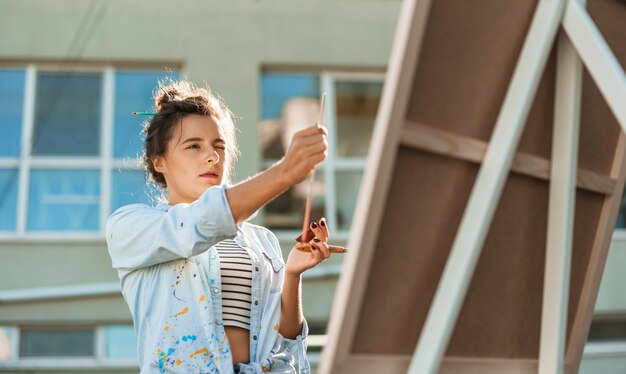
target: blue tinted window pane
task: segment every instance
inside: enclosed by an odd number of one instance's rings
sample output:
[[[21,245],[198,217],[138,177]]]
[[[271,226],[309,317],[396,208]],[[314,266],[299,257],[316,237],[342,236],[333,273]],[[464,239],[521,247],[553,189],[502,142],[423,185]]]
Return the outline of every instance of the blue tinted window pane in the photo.
[[[622,195],[622,197],[616,223],[616,228],[622,229],[626,228],[626,189],[625,189]]]
[[[17,184],[19,177],[19,173],[18,169],[0,169],[0,231],[14,231],[16,228],[16,217],[17,195]]]
[[[105,328],[106,334],[106,357],[136,357],[137,351],[137,344],[135,332],[132,325],[110,325]]]
[[[112,187],[111,208],[111,212],[122,206],[137,203],[142,203],[150,205],[149,190],[145,181],[145,173],[140,170],[127,170],[123,171],[114,171],[112,177]]]
[[[135,158],[140,154],[142,143],[141,131],[143,122],[151,118],[148,116],[137,116],[131,115],[131,112],[138,111],[153,111],[152,93],[157,88],[159,80],[169,76],[173,79],[178,79],[178,74],[167,74],[163,72],[147,71],[142,72],[132,71],[121,71],[116,73],[115,84],[115,108],[114,149],[113,153],[115,158],[122,158],[126,157]]]
[[[45,72],[38,74],[37,84],[34,133],[32,142],[34,155],[99,155],[101,106],[101,74],[85,73],[49,73]]]
[[[99,227],[100,183],[100,173],[96,170],[32,170],[30,177],[27,230],[58,231],[97,231]]]
[[[22,70],[0,70],[0,135],[0,157],[18,157],[20,152],[21,133],[24,91],[25,87],[25,72]]]
[[[91,329],[62,330],[58,329],[22,329],[20,341],[20,357],[36,357],[93,356],[95,353],[95,344],[94,331]]]
[[[263,120],[270,119],[277,119],[281,117],[283,107],[287,100],[294,97],[306,97],[319,98],[319,84],[317,76],[312,74],[280,73],[265,73],[262,78],[261,86],[262,108],[261,116]]]

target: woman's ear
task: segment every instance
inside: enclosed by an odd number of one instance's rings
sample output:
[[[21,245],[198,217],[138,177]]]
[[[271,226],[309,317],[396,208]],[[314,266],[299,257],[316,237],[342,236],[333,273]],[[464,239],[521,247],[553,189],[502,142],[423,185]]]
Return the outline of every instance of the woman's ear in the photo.
[[[155,170],[156,171],[162,174],[163,174],[165,168],[163,164],[163,157],[161,156],[154,156],[151,160],[152,163]]]

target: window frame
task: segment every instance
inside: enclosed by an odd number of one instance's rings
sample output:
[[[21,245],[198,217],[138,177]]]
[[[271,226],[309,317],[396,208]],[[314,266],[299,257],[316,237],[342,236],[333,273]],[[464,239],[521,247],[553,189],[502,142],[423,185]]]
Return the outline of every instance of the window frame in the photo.
[[[0,231],[0,242],[48,241],[67,240],[86,242],[100,242],[105,234],[105,223],[111,213],[113,172],[118,171],[143,170],[138,160],[129,158],[114,158],[113,151],[116,79],[116,72],[121,71],[134,71],[141,72],[162,70],[154,66],[117,68],[112,65],[72,66],[68,67],[52,64],[29,64],[21,65],[2,66],[2,69],[23,69],[25,74],[20,147],[19,157],[0,157],[0,167],[4,170],[18,169],[17,187],[16,227],[14,231]],[[102,76],[101,99],[101,109],[99,125],[99,141],[100,151],[97,156],[43,156],[31,155],[32,147],[31,141],[34,129],[37,76],[40,72],[61,73],[65,72],[88,73],[98,73]],[[86,231],[63,230],[59,231],[28,231],[28,203],[30,191],[30,176],[33,169],[52,170],[73,170],[90,169],[99,171],[100,183],[98,230]],[[178,73],[178,69],[169,72]]]
[[[2,326],[11,329],[12,338],[11,345],[11,355],[10,359],[4,361],[0,361],[0,370],[7,369],[39,369],[42,367],[49,369],[87,369],[91,368],[104,369],[139,369],[136,351],[132,357],[106,357],[106,329],[108,326],[127,325],[132,328],[133,324],[129,322],[124,323],[120,322],[118,323],[73,325],[65,324],[55,325],[51,324],[35,325],[30,324],[20,325],[4,325]],[[91,328],[94,334],[94,355],[81,357],[61,356],[21,357],[20,354],[21,332],[21,328],[54,329],[62,329]]]
[[[317,167],[318,172],[324,173],[324,181],[325,185],[324,206],[325,215],[330,227],[338,227],[338,213],[336,175],[341,172],[359,172],[364,173],[367,162],[367,157],[353,157],[337,158],[337,123],[335,103],[336,94],[335,89],[335,83],[339,81],[346,82],[378,82],[384,84],[386,72],[352,72],[330,71],[325,70],[320,72],[309,72],[317,75],[319,80],[319,92],[327,94],[325,107],[324,120],[329,133],[328,140],[329,146],[327,159]],[[290,229],[271,229],[280,241],[288,242],[299,235],[301,231]],[[350,229],[335,229],[332,235],[335,240],[346,242],[349,236]],[[275,159],[266,160],[262,158],[262,169],[268,168],[279,160]]]

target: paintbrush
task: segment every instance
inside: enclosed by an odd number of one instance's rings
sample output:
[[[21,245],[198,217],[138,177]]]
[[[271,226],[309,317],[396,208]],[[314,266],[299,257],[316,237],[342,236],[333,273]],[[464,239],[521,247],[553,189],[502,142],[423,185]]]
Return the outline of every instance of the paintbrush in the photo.
[[[314,167],[309,179],[309,190],[307,196],[306,202],[304,219],[301,237],[303,241],[302,244],[305,244],[304,240],[306,236],[307,230],[309,229],[310,217],[310,213],[312,202],[312,196],[315,177],[316,168]],[[319,126],[323,126],[324,120],[326,93],[324,93],[321,98],[320,111],[320,118],[318,122]]]
[[[302,233],[296,240],[296,242],[300,242],[302,245],[301,251],[306,249],[306,243],[314,237],[313,231],[309,228],[310,220],[310,215],[315,177],[315,173],[316,169],[314,167],[309,179],[309,189],[306,201],[304,220],[302,229]],[[325,107],[326,97],[326,93],[323,93],[320,106],[320,118],[318,124],[323,127],[324,121]],[[343,253],[348,252],[346,248],[338,246],[329,246],[330,251],[334,253]]]

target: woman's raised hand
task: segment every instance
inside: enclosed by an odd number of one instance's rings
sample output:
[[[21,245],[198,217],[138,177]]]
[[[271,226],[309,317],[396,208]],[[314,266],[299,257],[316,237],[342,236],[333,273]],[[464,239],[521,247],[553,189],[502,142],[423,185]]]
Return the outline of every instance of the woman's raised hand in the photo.
[[[326,159],[328,144],[326,139],[327,135],[327,131],[325,127],[316,124],[316,125],[309,127],[295,133],[287,151],[283,159],[279,162],[287,181],[292,185],[302,182],[312,172],[316,165],[320,163]]]

